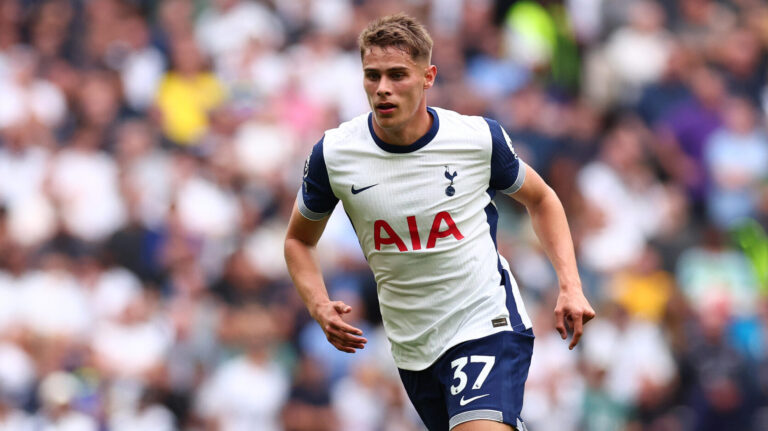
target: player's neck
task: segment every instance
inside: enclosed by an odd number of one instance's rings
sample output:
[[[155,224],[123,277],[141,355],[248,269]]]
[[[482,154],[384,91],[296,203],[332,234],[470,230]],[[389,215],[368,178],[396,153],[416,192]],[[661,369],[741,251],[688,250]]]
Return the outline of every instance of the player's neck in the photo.
[[[409,122],[398,128],[389,128],[385,129],[380,127],[375,120],[373,122],[374,132],[385,142],[392,145],[404,146],[411,145],[427,133],[432,126],[434,120],[426,108],[426,103],[424,106],[419,108],[418,112]]]

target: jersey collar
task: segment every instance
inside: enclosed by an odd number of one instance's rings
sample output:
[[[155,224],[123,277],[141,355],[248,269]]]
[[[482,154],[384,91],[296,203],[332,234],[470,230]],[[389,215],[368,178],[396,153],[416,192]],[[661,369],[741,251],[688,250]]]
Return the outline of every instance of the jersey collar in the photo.
[[[430,129],[420,138],[411,144],[405,146],[388,144],[378,137],[374,131],[372,113],[369,114],[368,119],[368,127],[371,135],[375,143],[383,150],[392,153],[409,153],[420,149],[428,144],[435,136],[439,128],[439,118],[435,110],[427,106],[427,110],[433,119]]]

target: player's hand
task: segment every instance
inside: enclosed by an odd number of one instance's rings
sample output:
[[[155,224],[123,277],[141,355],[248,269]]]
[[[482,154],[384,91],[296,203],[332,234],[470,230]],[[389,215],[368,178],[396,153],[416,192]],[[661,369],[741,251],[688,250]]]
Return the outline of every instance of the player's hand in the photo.
[[[561,291],[558,297],[555,310],[556,328],[563,340],[567,338],[567,329],[573,330],[573,336],[569,348],[572,350],[578,343],[583,333],[583,326],[590,320],[595,317],[595,313],[582,291],[580,289],[569,291]]]
[[[328,341],[339,350],[348,353],[355,353],[356,349],[363,349],[368,340],[362,337],[363,331],[350,325],[343,321],[342,315],[351,312],[352,308],[341,301],[330,301],[319,306],[313,315],[324,332]]]

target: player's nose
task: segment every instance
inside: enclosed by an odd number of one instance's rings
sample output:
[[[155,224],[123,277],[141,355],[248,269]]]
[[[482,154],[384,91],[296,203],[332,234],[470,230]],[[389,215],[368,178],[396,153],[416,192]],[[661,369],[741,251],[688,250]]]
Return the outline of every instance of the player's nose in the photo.
[[[377,87],[376,94],[380,96],[388,95],[392,95],[391,90],[390,84],[388,80],[384,78],[383,78],[381,79],[380,79]]]

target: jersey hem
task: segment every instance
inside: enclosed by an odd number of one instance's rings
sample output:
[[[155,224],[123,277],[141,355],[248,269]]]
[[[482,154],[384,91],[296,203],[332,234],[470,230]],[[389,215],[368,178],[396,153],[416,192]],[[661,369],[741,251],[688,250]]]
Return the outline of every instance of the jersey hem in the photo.
[[[409,371],[421,371],[427,369],[440,359],[446,352],[455,346],[464,342],[483,338],[503,332],[517,332],[519,333],[531,328],[525,325],[525,323],[520,323],[515,328],[507,327],[501,327],[493,330],[478,334],[470,334],[466,336],[456,338],[447,343],[445,347],[430,361],[418,362],[400,362],[397,358],[393,358],[396,366],[401,369]]]

